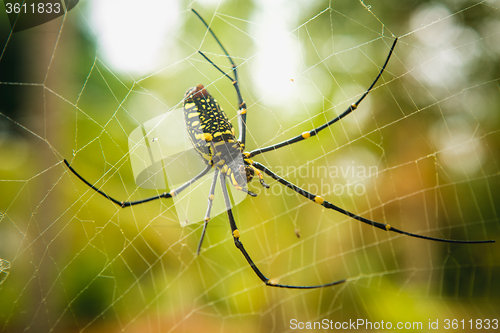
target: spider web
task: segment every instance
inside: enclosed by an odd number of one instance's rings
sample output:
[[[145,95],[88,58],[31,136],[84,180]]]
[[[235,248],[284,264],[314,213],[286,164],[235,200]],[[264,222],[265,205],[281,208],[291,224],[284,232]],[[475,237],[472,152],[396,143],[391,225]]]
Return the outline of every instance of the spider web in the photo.
[[[421,322],[425,331],[433,321],[442,329],[447,318],[465,325],[499,317],[500,279],[498,244],[468,245],[438,243],[384,232],[318,206],[266,178],[271,188],[264,191],[254,179],[249,188],[259,193],[232,208],[245,247],[264,274],[285,284],[314,285],[347,278],[347,283],[317,290],[288,290],[267,287],[258,279],[232,241],[226,213],[212,217],[200,255],[196,254],[202,223],[179,224],[177,211],[168,199],[121,209],[87,187],[64,166],[63,158],[91,182],[119,200],[137,200],[162,193],[165,189],[145,189],[135,183],[128,143],[128,135],[141,124],[180,107],[186,89],[202,82],[236,125],[237,100],[232,84],[196,52],[200,49],[224,70],[230,71],[227,59],[189,7],[198,9],[238,64],[241,90],[248,107],[248,150],[268,146],[319,126],[342,112],[364,92],[382,66],[395,36],[400,38],[384,75],[355,112],[311,139],[254,158],[281,176],[354,213],[413,233],[449,239],[499,240],[500,166],[499,96],[500,18],[497,1],[395,2],[317,1],[311,2],[255,2],[163,3],[83,2],[63,16],[32,29],[13,33],[6,16],[0,13],[1,48],[0,61],[0,325],[2,332],[76,332],[293,331],[292,323],[368,321],[375,323]],[[377,331],[377,325],[359,328]],[[206,198],[198,205],[205,209]]]

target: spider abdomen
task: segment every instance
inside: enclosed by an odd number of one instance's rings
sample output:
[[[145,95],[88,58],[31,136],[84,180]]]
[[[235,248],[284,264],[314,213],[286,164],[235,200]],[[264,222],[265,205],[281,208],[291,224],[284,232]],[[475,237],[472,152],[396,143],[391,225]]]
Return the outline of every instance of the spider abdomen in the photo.
[[[242,156],[242,149],[240,144],[235,137],[234,129],[227,116],[214,98],[208,92],[203,85],[200,84],[195,87],[189,89],[186,93],[184,103],[184,117],[189,136],[194,148],[207,165],[211,165],[219,169],[229,177],[235,186],[245,187],[247,179],[245,167]]]

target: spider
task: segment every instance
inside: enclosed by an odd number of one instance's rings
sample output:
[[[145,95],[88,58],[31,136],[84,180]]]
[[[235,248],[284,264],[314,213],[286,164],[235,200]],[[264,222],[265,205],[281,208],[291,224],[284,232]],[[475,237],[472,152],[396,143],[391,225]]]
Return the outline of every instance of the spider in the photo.
[[[184,97],[184,117],[189,136],[194,148],[206,165],[205,169],[193,178],[174,190],[141,200],[133,201],[119,201],[108,195],[85,179],[64,159],[64,162],[72,173],[92,189],[117,205],[122,208],[140,204],[163,198],[167,199],[174,197],[201,178],[214,168],[214,173],[208,197],[208,205],[204,220],[204,224],[197,251],[199,255],[208,224],[217,182],[219,181],[226,208],[233,239],[235,245],[241,252],[255,273],[266,286],[295,289],[310,289],[327,287],[343,283],[348,279],[343,279],[320,285],[294,285],[280,284],[276,280],[267,278],[256,265],[240,240],[240,233],[237,227],[231,208],[231,204],[226,186],[226,179],[237,190],[243,191],[251,196],[257,196],[246,187],[256,174],[263,188],[270,188],[263,179],[265,174],[309,200],[328,209],[334,210],[351,218],[384,231],[389,231],[409,236],[427,240],[451,243],[466,243],[471,244],[496,242],[494,240],[476,241],[442,239],[412,233],[398,229],[388,224],[374,221],[355,214],[333,204],[321,197],[305,190],[279,176],[261,163],[251,160],[255,156],[303,141],[315,135],[353,112],[371,91],[383,73],[390,59],[398,39],[393,42],[386,60],[372,83],[360,98],[337,117],[318,127],[300,134],[282,142],[248,152],[244,150],[246,139],[246,122],[247,110],[238,85],[238,78],[237,67],[224,47],[210,27],[197,11],[191,10],[203,23],[224,53],[231,65],[231,71],[226,73],[215,64],[202,52],[197,52],[233,83],[238,101],[238,120],[239,134],[236,140],[234,128],[217,102],[201,83],[187,90]]]

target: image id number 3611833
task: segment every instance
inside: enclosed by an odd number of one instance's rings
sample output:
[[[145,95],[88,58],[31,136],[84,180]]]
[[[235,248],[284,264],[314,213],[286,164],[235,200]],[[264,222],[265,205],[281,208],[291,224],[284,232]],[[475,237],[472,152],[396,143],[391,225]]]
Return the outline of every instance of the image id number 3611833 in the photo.
[[[6,13],[8,14],[15,13],[13,14],[23,13],[27,14],[29,13],[34,14],[38,13],[39,14],[43,14],[60,13],[62,9],[60,2],[55,2],[53,3],[49,2],[45,3],[41,3],[34,4],[36,3],[27,4],[26,2],[22,4],[15,2],[14,3],[10,2],[6,2],[5,5]]]
[[[453,330],[458,329],[473,329],[480,330],[482,329],[487,330],[491,329],[496,330],[499,328],[498,323],[498,319],[475,319],[477,320],[472,319],[468,320],[462,319],[461,320],[455,319],[445,319],[443,328],[449,330],[449,329]],[[433,326],[429,328],[434,328]]]

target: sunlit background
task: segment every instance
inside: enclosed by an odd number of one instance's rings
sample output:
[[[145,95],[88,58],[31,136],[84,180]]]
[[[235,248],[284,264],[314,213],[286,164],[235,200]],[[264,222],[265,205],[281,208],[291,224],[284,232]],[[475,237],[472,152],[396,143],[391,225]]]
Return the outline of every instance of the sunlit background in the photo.
[[[211,218],[200,255],[196,252],[202,229],[201,221],[180,222],[172,201],[162,200],[122,209],[89,188],[64,166],[64,158],[89,181],[119,200],[137,200],[164,192],[166,188],[146,189],[137,185],[131,162],[136,151],[129,148],[128,135],[151,120],[181,107],[185,90],[202,82],[219,102],[236,128],[238,103],[232,83],[196,52],[200,49],[224,71],[232,69],[228,60],[200,20],[189,10],[194,7],[208,22],[238,66],[239,84],[248,108],[247,150],[275,144],[322,124],[340,114],[367,89],[384,63],[395,36],[400,40],[382,78],[354,113],[309,140],[254,158],[287,179],[356,214],[419,234],[446,239],[500,240],[499,216],[500,188],[500,3],[496,1],[319,1],[104,1],[82,1],[65,15],[37,27],[15,33],[0,4],[0,228],[0,332],[290,332],[290,320],[343,322],[360,319],[376,322],[422,322],[424,332],[432,320],[443,328],[446,320],[500,319],[500,248],[497,244],[471,245],[438,243],[381,231],[314,204],[267,178],[271,188],[265,191],[256,180],[248,187],[260,196],[245,199],[232,209],[244,244],[263,274],[284,284],[315,285],[347,278],[344,284],[318,290],[289,290],[266,287],[257,277],[232,241],[226,213]],[[175,141],[167,126],[160,128],[167,144]],[[194,204],[203,211],[208,201],[204,193]]]

